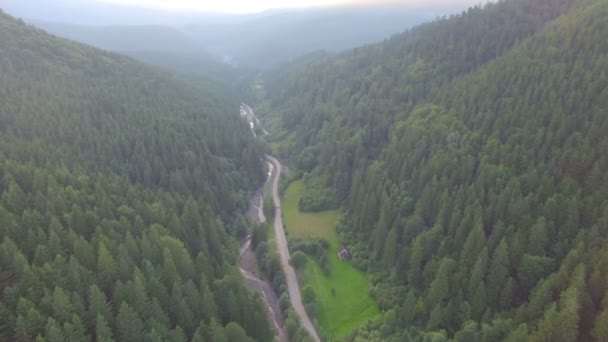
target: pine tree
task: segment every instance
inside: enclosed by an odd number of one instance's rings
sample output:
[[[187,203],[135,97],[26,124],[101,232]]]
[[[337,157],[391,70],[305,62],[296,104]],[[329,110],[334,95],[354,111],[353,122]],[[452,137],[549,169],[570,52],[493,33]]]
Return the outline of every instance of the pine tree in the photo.
[[[55,287],[53,294],[52,306],[53,312],[53,316],[57,319],[59,323],[62,323],[70,321],[74,312],[74,309],[69,297],[65,291],[59,287]]]
[[[429,306],[434,307],[441,306],[443,301],[449,297],[451,288],[451,278],[457,263],[453,259],[445,258],[441,260],[439,268],[437,272],[433,281],[431,282],[428,293],[428,300]]]
[[[383,249],[383,262],[385,266],[391,267],[395,263],[397,252],[397,243],[398,245],[396,228],[394,226],[389,232],[386,238],[385,245]]]
[[[95,339],[97,342],[114,342],[114,338],[113,337],[112,332],[108,324],[104,318],[101,314],[98,314],[96,322],[95,331],[96,336]]]
[[[143,341],[144,325],[143,323],[135,311],[127,304],[123,302],[120,306],[119,312],[116,318],[117,326],[117,334],[119,339],[123,341]]]
[[[491,260],[488,277],[487,278],[487,293],[488,303],[498,303],[502,292],[502,290],[509,275],[509,266],[508,245],[504,238],[499,244],[494,253]]]
[[[49,342],[63,342],[66,340],[60,325],[59,325],[57,321],[51,318],[49,318],[46,325],[45,330],[45,340]]]
[[[117,278],[118,270],[118,266],[117,264],[103,242],[100,242],[98,248],[97,271],[98,271],[97,275],[99,280],[99,284],[106,294],[110,292],[111,287],[112,289],[113,281]]]
[[[34,306],[28,299],[20,298],[18,303],[17,310],[17,316],[15,324],[14,335],[15,340],[21,342],[33,341],[37,335],[42,334],[44,331],[46,323],[46,319]]]

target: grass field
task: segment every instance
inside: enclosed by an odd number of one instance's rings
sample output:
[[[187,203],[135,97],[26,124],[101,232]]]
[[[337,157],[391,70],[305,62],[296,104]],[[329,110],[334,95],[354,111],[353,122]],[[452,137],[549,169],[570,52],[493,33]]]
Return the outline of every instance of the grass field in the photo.
[[[339,211],[327,211],[319,213],[301,213],[298,209],[298,202],[303,184],[299,181],[291,184],[285,193],[285,197],[282,204],[284,219],[290,237],[321,237],[327,239],[330,243],[328,254],[330,276],[325,276],[317,262],[310,259],[303,272],[303,286],[310,285],[315,291],[319,310],[317,318],[326,335],[338,338],[343,337],[361,325],[367,320],[373,318],[379,314],[377,306],[368,293],[368,283],[365,274],[354,268],[349,262],[341,261],[337,256],[339,241],[335,228],[340,216]]]

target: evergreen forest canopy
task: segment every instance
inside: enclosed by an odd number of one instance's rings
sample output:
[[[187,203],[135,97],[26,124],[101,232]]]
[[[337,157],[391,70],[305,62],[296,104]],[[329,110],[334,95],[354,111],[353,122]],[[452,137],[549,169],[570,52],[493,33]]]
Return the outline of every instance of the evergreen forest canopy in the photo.
[[[304,184],[300,210],[317,211],[341,206],[346,213],[337,230],[352,254],[352,263],[370,274],[371,291],[384,312],[382,319],[367,324],[351,336],[354,341],[608,341],[608,81],[608,3],[604,0],[505,0],[470,9],[463,13],[420,26],[382,42],[304,65],[288,66],[266,76],[267,122],[278,122],[282,131],[275,135],[280,154],[302,173]]]
[[[236,265],[238,253],[235,238],[246,229],[242,213],[247,206],[250,193],[264,178],[262,147],[252,139],[248,126],[238,115],[238,103],[223,92],[190,84],[124,57],[59,39],[0,12],[0,217],[0,341],[267,341],[273,339],[259,299],[246,290]]]

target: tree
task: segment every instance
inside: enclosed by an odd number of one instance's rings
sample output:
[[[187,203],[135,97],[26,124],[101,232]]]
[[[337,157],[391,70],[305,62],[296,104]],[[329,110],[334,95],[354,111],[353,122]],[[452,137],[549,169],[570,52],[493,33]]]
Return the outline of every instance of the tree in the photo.
[[[117,326],[117,334],[120,340],[125,341],[143,341],[144,325],[143,323],[137,314],[128,304],[123,302],[120,306],[119,312],[116,318]]]
[[[308,259],[308,257],[304,253],[300,251],[297,251],[292,254],[290,259],[290,263],[295,269],[300,270],[303,268],[306,263]]]
[[[452,273],[453,273],[456,266],[456,261],[449,258],[445,258],[441,260],[439,268],[437,272],[433,281],[431,282],[428,293],[428,297],[429,306],[434,307],[434,308],[442,305],[444,300],[448,298],[450,294]]]
[[[87,313],[89,330],[98,325],[99,320],[97,316],[101,315],[106,323],[113,322],[113,317],[111,309],[104,294],[96,285],[92,285],[89,288],[88,304],[89,302]]]
[[[86,333],[84,325],[81,319],[77,315],[73,315],[71,321],[63,323],[63,328],[67,341],[82,342],[90,342],[91,340],[89,336]]]
[[[97,267],[99,283],[102,287],[106,293],[108,293],[113,284],[113,280],[117,278],[118,267],[117,264],[103,242],[99,242],[98,252]]]
[[[482,251],[486,244],[486,238],[482,228],[481,224],[477,223],[471,231],[468,236],[465,243],[460,257],[459,266],[462,271],[460,272],[465,274],[469,273],[473,266],[475,262],[477,257]]]
[[[488,303],[498,303],[501,294],[509,275],[509,266],[508,245],[504,238],[499,244],[495,250],[491,260],[487,282],[487,287],[488,291],[487,293]]]
[[[527,252],[533,255],[542,256],[546,256],[546,245],[549,239],[548,235],[548,231],[547,224],[544,218],[542,216],[532,228],[529,238]]]
[[[396,228],[394,226],[389,232],[386,239],[385,245],[383,249],[384,252],[383,257],[383,261],[386,266],[390,266],[394,265],[396,259],[397,251],[397,243],[398,245]]]
[[[246,332],[243,329],[239,324],[234,322],[229,322],[224,329],[224,331],[225,335],[228,341],[245,342],[252,342],[253,340],[247,336]]]
[[[207,337],[207,333],[209,329],[205,324],[204,322],[201,322],[195,331],[195,332],[192,338],[192,342],[204,342],[208,340]]]
[[[57,319],[59,323],[62,323],[70,321],[74,312],[73,306],[67,294],[64,290],[59,287],[55,287],[53,294],[52,309],[53,307],[53,316]]]
[[[46,321],[45,317],[34,307],[33,303],[24,298],[21,298],[18,303],[17,310],[17,317],[15,322],[14,337],[16,341],[34,341],[36,336],[44,332]]]
[[[210,323],[210,334],[209,332],[210,337],[210,341],[226,342],[230,342],[229,341],[226,335],[225,330],[223,327],[215,322]]]
[[[406,325],[406,326],[412,323],[415,317],[416,311],[416,302],[417,298],[413,290],[409,290],[404,301],[403,306],[399,312],[400,316],[401,324]]]
[[[608,311],[605,307],[595,319],[594,326],[592,332],[592,336],[598,341],[600,341],[608,339]]]
[[[61,328],[57,321],[51,318],[49,318],[46,325],[45,330],[45,340],[49,342],[61,342],[65,341],[65,337]]]
[[[304,303],[306,303],[306,304],[315,302],[316,298],[316,294],[313,288],[309,285],[308,285],[304,287],[302,291],[302,298]]]
[[[537,281],[544,277],[550,272],[553,262],[551,258],[537,256],[533,256],[528,254],[524,254],[518,267],[518,275],[519,281],[523,289],[527,292],[534,287]]]
[[[100,314],[98,314],[96,324],[95,330],[96,334],[95,340],[99,342],[114,342],[114,341],[111,330],[103,316]]]

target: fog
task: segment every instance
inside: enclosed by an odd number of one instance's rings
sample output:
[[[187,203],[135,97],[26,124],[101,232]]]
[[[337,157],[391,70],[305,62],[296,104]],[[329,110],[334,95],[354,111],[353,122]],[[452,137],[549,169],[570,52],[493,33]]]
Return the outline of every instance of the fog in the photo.
[[[401,1],[397,3],[371,6],[367,1],[351,1],[349,6],[340,6],[304,9],[273,9],[256,13],[242,14],[216,13],[194,10],[158,9],[90,0],[0,0],[0,9],[59,36],[71,39],[108,50],[129,54],[135,57],[167,66],[195,65],[214,60],[251,68],[269,68],[306,54],[317,51],[325,51],[332,53],[379,41],[421,23],[432,20],[440,16],[463,11],[473,0],[447,1],[441,0],[425,1]]]
[[[432,0],[428,1],[412,0],[383,1],[355,0],[337,1],[351,4],[339,6],[304,9],[290,9],[278,7],[271,7],[257,13],[237,14],[208,11],[203,11],[205,7],[215,8],[217,6],[193,5],[194,9],[183,9],[187,2],[176,1],[178,8],[157,8],[153,5],[159,2],[151,2],[149,6],[138,6],[123,0],[102,1],[98,0],[0,0],[0,8],[12,15],[27,19],[85,25],[162,25],[181,26],[185,24],[200,21],[231,23],[258,17],[267,13],[313,11],[336,9],[362,9],[390,7],[424,12],[428,15],[441,15],[450,13],[481,2],[473,0]],[[137,3],[145,3],[150,0],[142,0]],[[228,5],[232,7],[237,5]]]

